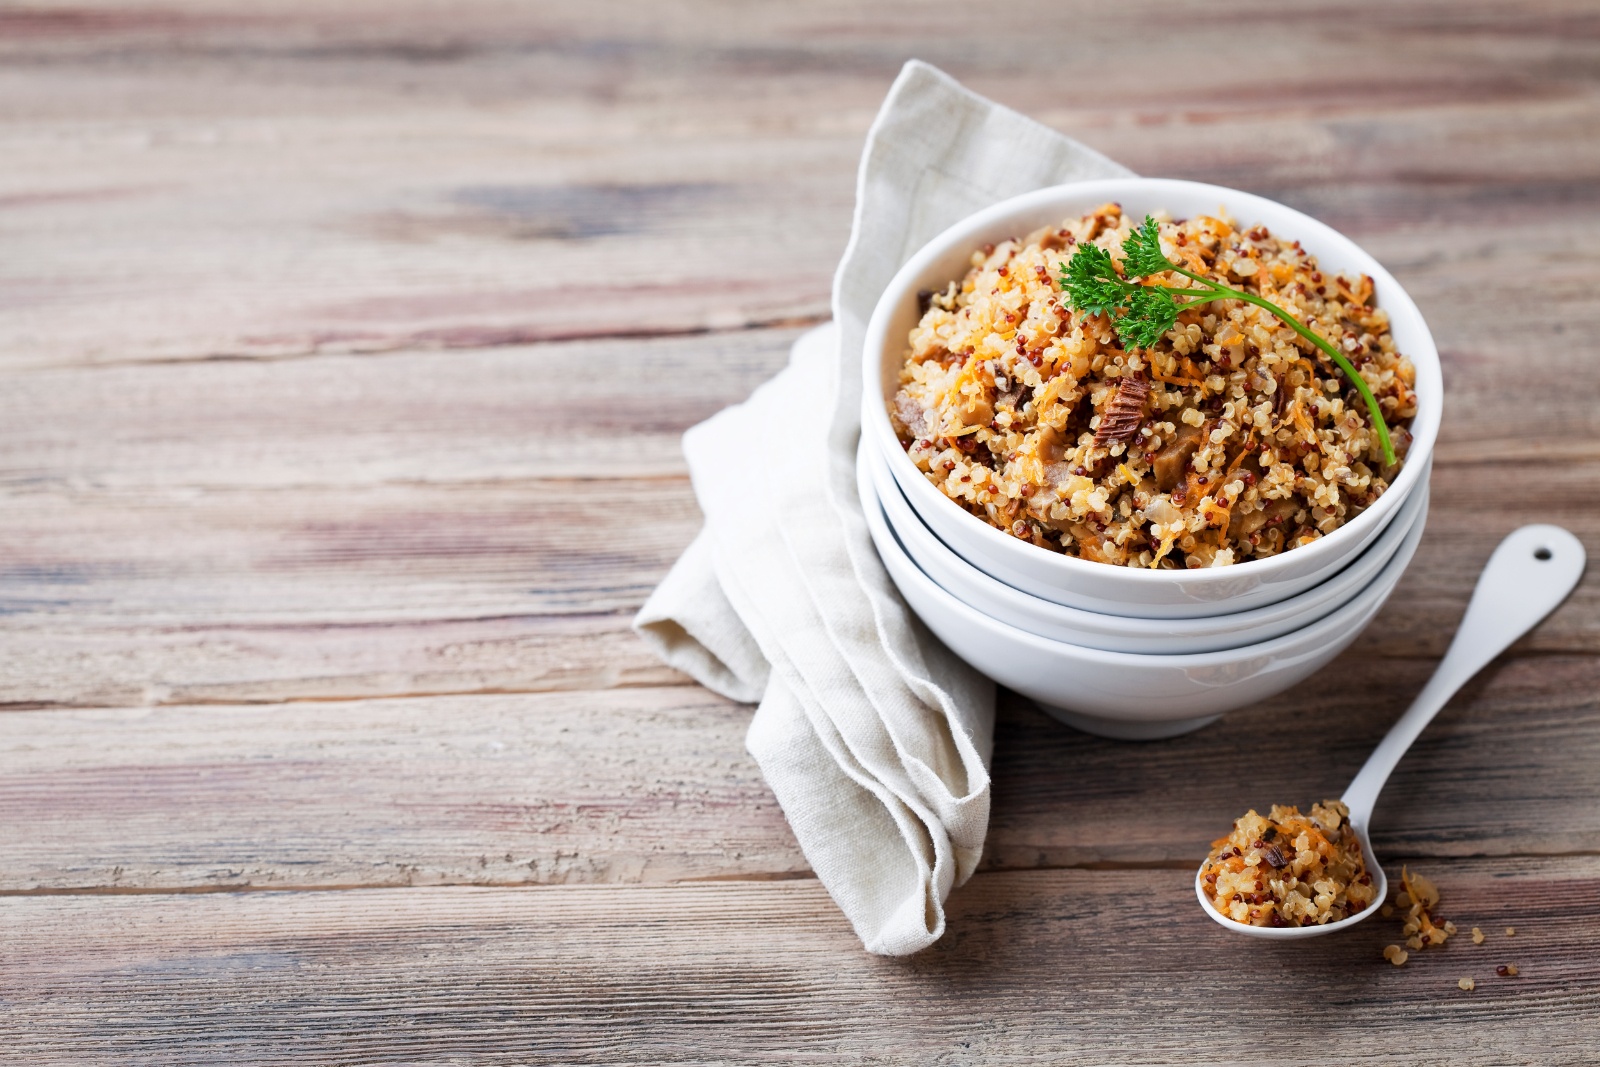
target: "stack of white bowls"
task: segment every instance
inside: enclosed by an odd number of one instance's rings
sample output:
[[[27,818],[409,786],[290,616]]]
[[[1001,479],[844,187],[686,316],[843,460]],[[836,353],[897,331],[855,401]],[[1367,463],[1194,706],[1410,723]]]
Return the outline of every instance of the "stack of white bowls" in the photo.
[[[1215,186],[1173,180],[1116,179],[1058,186],[1011,199],[964,220],[931,241],[904,266],[885,290],[867,330],[858,485],[871,535],[890,575],[913,610],[956,655],[1000,683],[1033,699],[1058,718],[1085,731],[1118,738],[1160,738],[1195,730],[1229,710],[1261,701],[1296,684],[1338,656],[1377,613],[1414,555],[1426,521],[1432,452],[1440,422],[1443,389],[1437,350],[1416,306],[1389,273],[1350,240],[1299,212],[1254,195]],[[1201,570],[1151,570],[1094,563],[1037,547],[994,528],[946,497],[909,459],[887,416],[924,289],[939,291],[965,274],[973,250],[1078,216],[1111,200],[1136,220],[1163,209],[1176,219],[1223,210],[1245,227],[1263,223],[1280,239],[1301,241],[1325,273],[1367,274],[1374,279],[1377,305],[1388,312],[1396,348],[1415,363],[1418,406],[1405,466],[1388,491],[1347,525],[1308,545],[1268,558]]]

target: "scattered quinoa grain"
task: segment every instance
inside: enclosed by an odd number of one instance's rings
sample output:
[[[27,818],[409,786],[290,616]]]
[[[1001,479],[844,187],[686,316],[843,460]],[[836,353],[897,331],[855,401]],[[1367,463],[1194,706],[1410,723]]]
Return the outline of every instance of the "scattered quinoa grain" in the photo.
[[[1508,937],[1513,937],[1515,934],[1515,929],[1512,927],[1507,927],[1504,934]]]
[[[1392,944],[1383,949],[1383,957],[1397,967],[1405,964],[1409,957],[1409,953],[1398,945]]]
[[[1469,977],[1463,977],[1458,982],[1458,987],[1464,991],[1471,991],[1475,989],[1475,982],[1473,978]]]
[[[1519,972],[1517,967],[1513,964],[1504,964],[1496,967],[1496,974],[1502,977],[1512,977],[1517,976]]]
[[[1392,905],[1384,904],[1380,910],[1381,916],[1385,918],[1391,917],[1394,913],[1394,909]]]
[[[1472,928],[1472,939],[1475,944],[1483,944],[1485,937],[1481,929],[1476,926]]]
[[[1429,912],[1438,905],[1440,897],[1437,887],[1426,877],[1403,867],[1400,884],[1393,901],[1394,909],[1404,909],[1401,935],[1406,938],[1406,944],[1416,951],[1430,946],[1442,946],[1457,930],[1453,923],[1436,919]]]

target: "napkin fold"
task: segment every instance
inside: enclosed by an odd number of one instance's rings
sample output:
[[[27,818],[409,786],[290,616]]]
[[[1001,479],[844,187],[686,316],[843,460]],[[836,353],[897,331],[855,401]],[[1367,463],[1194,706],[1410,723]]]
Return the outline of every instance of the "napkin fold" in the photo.
[[[943,934],[947,893],[970,876],[980,859],[989,816],[994,687],[936,641],[910,612],[887,577],[870,540],[855,486],[864,331],[879,296],[901,264],[937,233],[984,206],[1042,186],[1131,173],[1080,144],[970,92],[937,69],[914,59],[901,71],[869,132],[859,171],[852,236],[834,279],[831,322],[797,339],[788,366],[749,398],[687,431],[683,448],[706,525],[636,616],[635,628],[663,659],[715,691],[741,702],[759,701],[746,744],[781,805],[812,868],[871,952],[902,956],[927,947]]]

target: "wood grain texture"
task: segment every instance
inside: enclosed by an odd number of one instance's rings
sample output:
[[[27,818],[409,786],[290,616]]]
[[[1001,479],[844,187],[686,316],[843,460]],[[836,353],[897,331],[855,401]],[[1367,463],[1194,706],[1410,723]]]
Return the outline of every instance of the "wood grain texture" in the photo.
[[[741,742],[749,713],[694,686],[575,694],[374,701],[5,714],[7,768],[0,805],[12,828],[0,853],[1,888],[287,887],[655,881],[740,875],[769,876],[807,870],[784,821]]]
[[[692,336],[495,347],[441,353],[411,350],[376,356],[332,356],[253,361],[213,361],[41,370],[10,375],[0,405],[9,447],[0,459],[0,489],[15,498],[55,491],[140,491],[157,497],[162,491],[336,489],[463,484],[472,488],[536,480],[683,477],[680,438],[684,429],[745,396],[784,365],[797,330],[772,329]]]
[[[60,488],[12,493],[1,530],[0,705],[16,707],[254,701],[585,687],[608,679],[633,684],[670,678],[626,631],[629,617],[700,525],[699,514],[684,476],[494,480],[485,484],[433,479],[419,462],[414,479],[269,487]],[[1471,592],[1471,579],[1505,532],[1529,520],[1564,522],[1600,553],[1600,463],[1541,464],[1508,480],[1497,465],[1440,463],[1433,476],[1434,502],[1422,548],[1388,605],[1358,641],[1353,658],[1441,656]],[[1600,652],[1600,587],[1591,575],[1551,620],[1517,646],[1517,653]]]
[[[1478,567],[1502,534],[1525,521],[1561,521],[1600,553],[1600,295],[1600,18],[1585,0],[1291,6],[1237,0],[1174,12],[1169,4],[1028,0],[984,9],[950,3],[586,3],[177,0],[157,6],[96,0],[0,9],[0,885],[0,1060],[32,1064],[149,1063],[1588,1063],[1600,1041],[1600,588],[1595,579],[1451,704],[1401,765],[1376,817],[1375,847],[1436,876],[1452,919],[1519,937],[1382,963],[1383,927],[1276,951],[1229,938],[1194,908],[1186,872],[1206,840],[1247,805],[1335,793],[1442,654]],[[867,958],[808,868],[742,744],[749,714],[658,664],[627,628],[628,618],[700,524],[677,438],[780,368],[799,327],[825,317],[831,274],[848,232],[857,154],[890,78],[913,55],[1146,173],[1215,181],[1276,197],[1345,229],[1389,266],[1424,309],[1444,355],[1448,396],[1425,545],[1390,603],[1348,654],[1289,694],[1181,740],[1137,746],[1084,737],[1007,696],[996,737],[994,811],[984,870],[954,897],[946,939],[912,961]]]
[[[141,620],[88,622],[31,615],[0,630],[1,711],[51,707],[117,707],[353,700],[376,697],[514,693],[686,684],[691,680],[661,662],[631,633],[630,614],[591,613],[341,623],[293,622],[274,625],[191,620],[160,624]]]
[[[302,1061],[333,1065],[393,1063],[823,1064],[1188,1064],[1193,1062],[1499,1064],[1525,1057],[1534,1039],[1538,1064],[1589,1064],[1600,1032],[1600,861],[1591,858],[1429,865],[1455,921],[1491,932],[1482,947],[1463,937],[1395,969],[1379,955],[1399,924],[1376,917],[1347,935],[1302,943],[1246,947],[1195,909],[1188,871],[1070,871],[982,874],[952,899],[949,935],[927,952],[906,960],[865,956],[824,892],[811,880],[644,888],[586,887],[38,898],[9,902],[0,920],[7,965],[0,982],[0,1035],[8,1052],[36,1066],[85,1062],[194,1064]],[[1263,1025],[1292,1006],[1293,1027]],[[1517,963],[1519,978],[1495,977],[1500,962]],[[1476,976],[1474,993],[1456,988],[1460,976]]]
[[[625,633],[626,619],[700,525],[677,439],[685,427],[748,391],[783,364],[794,330],[761,330],[699,337],[532,345],[454,352],[56,369],[15,375],[0,404],[10,446],[0,457],[0,607],[0,704],[19,706],[240,701],[584,687],[599,679],[662,681],[667,677]],[[1586,455],[1600,360],[1572,369],[1564,348],[1537,348],[1526,357],[1532,373],[1507,376],[1493,359],[1450,357],[1450,413],[1436,464],[1434,502],[1424,547],[1390,605],[1357,646],[1361,655],[1440,656],[1471,589],[1466,580],[1505,532],[1529,518],[1566,523],[1600,552],[1600,456]],[[1600,652],[1600,588],[1591,579],[1520,650]],[[597,422],[589,405],[596,366],[614,367],[635,387]],[[1515,476],[1488,440],[1529,461]],[[1573,387],[1549,393],[1548,380],[1567,373]]]
[[[0,892],[238,888],[661,882],[714,878],[786,878],[809,870],[743,743],[749,711],[691,686],[589,692],[13,712],[0,716],[0,807],[12,829],[0,842]],[[1429,661],[1344,657],[1291,692],[1193,735],[1159,745],[1117,743],[1068,731],[1014,697],[1003,705],[994,756],[994,810],[983,863],[988,870],[1141,865],[1193,868],[1210,840],[1248,807],[1336,796],[1432,669]],[[1600,808],[1586,802],[1600,755],[1600,659],[1552,655],[1512,659],[1479,680],[1442,715],[1399,767],[1375,817],[1374,845],[1391,863],[1426,857],[1600,854]],[[1337,723],[1324,742],[1306,747],[1306,722]]]
[[[781,13],[613,2],[579,5],[472,2],[441,10],[418,2],[244,5],[193,1],[166,7],[21,11],[9,20],[0,63],[0,210],[12,254],[0,266],[9,365],[463,346],[563,337],[712,328],[824,313],[830,274],[847,232],[855,157],[887,82],[910,55],[939,63],[981,91],[1082,137],[1141,172],[1213,180],[1281,197],[1357,234],[1412,287],[1452,348],[1465,337],[1518,348],[1522,324],[1491,315],[1450,328],[1477,290],[1461,274],[1500,275],[1511,262],[1557,284],[1549,296],[1575,338],[1600,320],[1591,290],[1563,282],[1594,255],[1600,119],[1592,89],[1597,51],[1593,12],[1579,0],[1528,7],[1444,2],[1285,10],[1263,2],[1213,5],[1181,33],[1149,33],[1150,5],[1023,2],[992,11],[977,35],[959,4],[798,4]],[[1240,53],[1197,79],[1182,74],[1211,47]]]

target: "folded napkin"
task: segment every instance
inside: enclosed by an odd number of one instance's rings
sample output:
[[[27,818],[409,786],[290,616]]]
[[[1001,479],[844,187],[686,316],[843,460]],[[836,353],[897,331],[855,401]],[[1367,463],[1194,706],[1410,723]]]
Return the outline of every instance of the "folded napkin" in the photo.
[[[859,172],[852,235],[833,283],[833,321],[796,341],[788,367],[743,402],[690,429],[683,443],[705,527],[641,610],[634,627],[667,662],[730,699],[759,702],[746,743],[779,801],[810,864],[870,952],[902,956],[925,948],[944,932],[944,899],[971,875],[980,857],[988,822],[994,686],[958,660],[922,627],[893,588],[869,539],[855,485],[862,351],[866,324],[888,280],[917,249],[950,224],[1001,199],[1046,185],[1131,173],[1066,137],[973,94],[930,65],[913,60],[901,71],[869,133]]]

